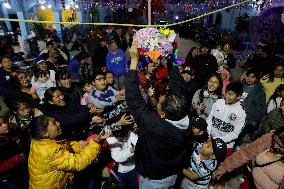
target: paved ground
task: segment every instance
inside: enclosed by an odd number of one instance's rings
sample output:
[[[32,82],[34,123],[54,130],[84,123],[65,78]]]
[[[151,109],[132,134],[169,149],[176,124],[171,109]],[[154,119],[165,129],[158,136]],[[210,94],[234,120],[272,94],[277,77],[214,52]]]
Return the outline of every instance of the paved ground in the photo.
[[[181,38],[177,35],[176,39],[178,43],[179,47],[178,57],[181,58],[185,59],[189,51],[192,47],[197,47],[201,46],[197,43],[189,39]]]

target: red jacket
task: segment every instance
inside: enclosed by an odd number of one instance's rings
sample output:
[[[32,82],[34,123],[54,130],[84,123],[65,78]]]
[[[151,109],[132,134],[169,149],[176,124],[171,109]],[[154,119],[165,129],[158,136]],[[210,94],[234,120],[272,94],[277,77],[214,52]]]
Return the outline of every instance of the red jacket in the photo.
[[[0,136],[0,174],[4,174],[9,171],[16,167],[22,163],[23,163],[23,159],[21,155],[18,151],[17,153],[17,146],[15,138],[8,136]]]

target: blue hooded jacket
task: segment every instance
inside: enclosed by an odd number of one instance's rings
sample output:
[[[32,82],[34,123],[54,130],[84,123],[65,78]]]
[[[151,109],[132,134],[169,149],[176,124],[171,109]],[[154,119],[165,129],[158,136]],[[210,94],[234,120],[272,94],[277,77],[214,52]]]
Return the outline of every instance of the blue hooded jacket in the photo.
[[[106,63],[107,69],[113,73],[115,77],[119,77],[127,73],[128,66],[125,53],[120,49],[119,48],[116,54],[113,54],[110,50],[108,53],[106,59]]]

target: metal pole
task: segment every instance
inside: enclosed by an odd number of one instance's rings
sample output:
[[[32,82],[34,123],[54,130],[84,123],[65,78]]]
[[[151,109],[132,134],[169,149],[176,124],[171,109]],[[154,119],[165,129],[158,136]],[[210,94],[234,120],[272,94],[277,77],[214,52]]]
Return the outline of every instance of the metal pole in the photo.
[[[151,0],[148,0],[148,25],[151,25]]]

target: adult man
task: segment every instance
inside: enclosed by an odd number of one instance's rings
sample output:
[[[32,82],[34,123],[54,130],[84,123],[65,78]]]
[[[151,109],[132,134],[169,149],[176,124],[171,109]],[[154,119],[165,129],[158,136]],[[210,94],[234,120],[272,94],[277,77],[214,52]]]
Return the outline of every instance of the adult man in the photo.
[[[195,81],[201,86],[205,85],[205,84],[208,80],[212,74],[216,73],[217,69],[218,71],[218,66],[216,58],[212,55],[210,53],[209,49],[207,45],[203,45],[200,49],[201,49],[201,53],[200,56],[198,56],[196,60],[192,66],[195,73]]]
[[[125,52],[126,51],[128,46],[127,41],[123,33],[123,31],[121,27],[119,27],[115,29],[115,33],[113,39],[116,43],[120,49],[121,49]]]
[[[140,178],[139,189],[163,188],[164,189],[169,188],[174,185],[177,176],[177,172],[181,170],[185,153],[186,139],[190,130],[189,125],[189,119],[187,113],[186,98],[180,94],[184,94],[185,88],[184,82],[178,70],[170,70],[169,73],[170,80],[169,85],[170,90],[168,94],[160,97],[157,107],[157,112],[148,107],[141,94],[139,87],[139,82],[136,70],[139,56],[137,50],[137,41],[134,41],[130,50],[131,58],[131,62],[130,69],[127,75],[126,82],[126,101],[133,116],[138,126],[138,139],[135,152],[136,164],[135,162],[136,168],[141,177]]]

